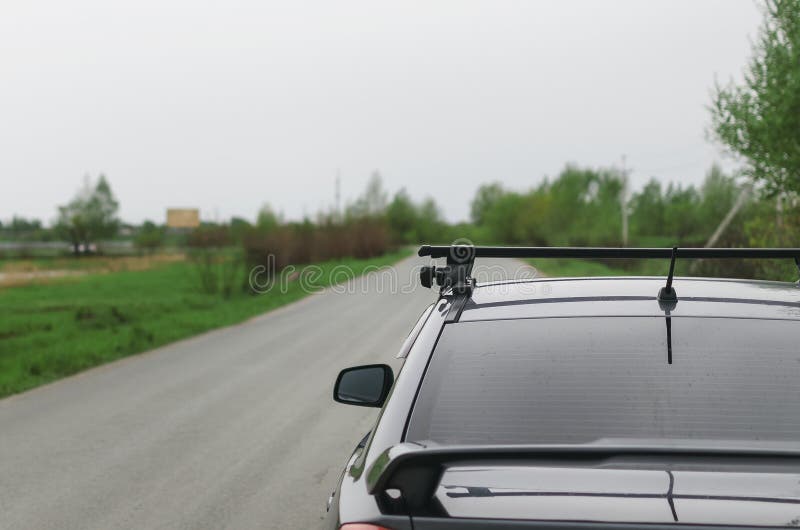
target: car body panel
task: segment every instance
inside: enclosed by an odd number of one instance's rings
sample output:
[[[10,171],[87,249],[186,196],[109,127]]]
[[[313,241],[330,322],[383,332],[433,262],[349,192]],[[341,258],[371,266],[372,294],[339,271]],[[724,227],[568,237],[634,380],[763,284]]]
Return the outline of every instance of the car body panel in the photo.
[[[435,495],[449,516],[455,518],[481,518],[568,521],[587,521],[611,523],[663,523],[792,526],[800,515],[800,474],[797,469],[772,473],[733,471],[698,471],[667,468],[657,469],[626,468],[606,461],[601,468],[542,466],[450,466],[443,474]]]
[[[429,360],[451,305],[450,300],[442,299],[436,303],[431,311],[425,311],[422,316],[425,321],[409,350],[404,363],[397,377],[389,397],[380,414],[364,449],[347,467],[338,487],[339,501],[328,515],[329,528],[337,528],[341,522],[386,522],[375,498],[367,492],[364,470],[371,466],[377,456],[403,438],[407,420]],[[393,530],[403,530],[402,524],[411,524],[406,517],[403,521],[393,521]],[[383,417],[390,419],[382,422]]]
[[[507,319],[595,316],[662,316],[668,308],[672,316],[757,318],[800,319],[800,286],[780,282],[737,282],[688,278],[676,278],[673,285],[679,298],[674,307],[665,307],[657,299],[658,290],[665,284],[663,278],[631,278],[563,279],[544,279],[521,282],[501,282],[479,286],[474,289],[461,314],[459,321]]]
[[[325,528],[335,529],[347,522],[375,523],[397,530],[411,529],[411,517],[388,513],[367,487],[367,471],[391,448],[404,442],[413,410],[439,340],[444,330],[478,321],[588,317],[621,317],[614,326],[626,327],[625,317],[651,317],[661,323],[674,317],[679,346],[682,318],[800,320],[800,287],[791,283],[678,278],[673,283],[679,297],[676,305],[658,304],[657,293],[664,284],[664,278],[637,278],[544,279],[476,285],[461,312],[451,311],[457,298],[445,292],[429,311],[416,336],[405,344],[401,352],[407,355],[390,395],[364,448],[355,452],[343,474]],[[794,501],[800,497],[791,484],[800,481],[800,475],[763,473],[757,469],[748,469],[743,474],[733,471],[723,477],[718,470],[669,469],[671,473],[681,472],[681,482],[673,481],[674,491],[686,496],[676,499],[686,517],[684,524],[690,529],[721,528],[711,525],[714,513],[731,514],[730,518],[717,519],[728,525],[736,513],[742,529],[761,520],[779,525],[800,525],[800,509],[797,520],[788,518],[798,506]],[[499,509],[491,514],[499,518],[472,517],[481,513],[465,506],[450,506],[462,517],[414,516],[414,530],[455,529],[514,529],[529,528],[568,529],[590,528],[594,530],[640,528],[642,524],[626,522],[635,519],[633,513],[647,513],[647,528],[651,530],[674,528],[675,522],[664,496],[666,469],[644,470],[638,468],[625,470],[611,481],[611,473],[589,481],[596,489],[629,490],[662,495],[656,499],[637,499],[638,506],[620,507],[626,515],[604,522],[599,514],[594,521],[534,520],[515,519]],[[745,515],[762,513],[760,501],[749,499],[711,499],[702,491],[734,492],[729,497],[746,493],[750,485],[787,501],[763,519]],[[562,481],[567,504],[577,489],[571,493],[565,476]],[[651,339],[666,349],[666,339],[660,332]],[[562,470],[552,467],[535,473],[557,473]],[[607,485],[616,480],[624,481],[624,487]],[[481,482],[487,475],[474,475],[475,483]],[[590,514],[593,503],[589,502],[583,508]],[[557,506],[549,506],[553,516],[557,515]],[[582,478],[574,483],[588,484]],[[634,502],[630,497],[620,502]],[[464,485],[448,482],[448,486]],[[524,513],[525,518],[536,514]]]

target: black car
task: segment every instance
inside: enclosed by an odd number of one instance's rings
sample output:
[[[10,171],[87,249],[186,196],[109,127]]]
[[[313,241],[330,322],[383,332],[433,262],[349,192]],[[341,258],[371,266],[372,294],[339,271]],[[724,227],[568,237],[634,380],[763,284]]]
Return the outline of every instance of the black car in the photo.
[[[784,527],[800,526],[800,287],[793,283],[672,277],[676,262],[686,258],[794,258],[797,263],[800,249],[625,249],[424,247],[419,255],[448,258],[446,267],[422,269],[422,283],[441,287],[440,296],[421,317],[398,355],[406,360],[396,381],[389,366],[373,365],[345,369],[335,383],[334,396],[338,402],[382,408],[377,424],[353,453],[330,500],[325,528],[338,530],[549,529]],[[668,276],[582,279],[543,279],[476,284],[470,277],[474,258],[487,257],[610,257],[671,259]]]

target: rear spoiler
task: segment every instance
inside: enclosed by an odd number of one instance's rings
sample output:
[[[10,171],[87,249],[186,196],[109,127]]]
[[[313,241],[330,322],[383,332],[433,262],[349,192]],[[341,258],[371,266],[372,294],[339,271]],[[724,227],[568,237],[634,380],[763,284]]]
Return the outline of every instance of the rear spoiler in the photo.
[[[376,496],[385,496],[387,490],[400,490],[406,507],[414,514],[429,504],[439,484],[442,474],[448,464],[468,462],[518,462],[535,460],[553,462],[589,463],[612,457],[635,456],[705,458],[734,457],[738,459],[800,459],[800,450],[779,448],[755,448],[731,446],[722,446],[703,448],[684,446],[635,446],[590,444],[582,445],[569,444],[561,445],[501,445],[497,446],[441,445],[426,446],[412,442],[406,442],[391,447],[379,455],[367,471],[366,481],[368,492]]]

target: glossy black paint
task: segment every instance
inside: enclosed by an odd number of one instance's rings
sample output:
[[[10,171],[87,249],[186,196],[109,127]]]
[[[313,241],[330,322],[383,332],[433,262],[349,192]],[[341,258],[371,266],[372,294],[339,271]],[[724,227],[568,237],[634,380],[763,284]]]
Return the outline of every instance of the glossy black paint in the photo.
[[[386,364],[372,364],[346,368],[340,372],[334,385],[333,398],[336,402],[350,405],[379,408],[383,406],[394,381],[393,370]]]
[[[404,443],[391,448],[368,474],[370,490],[378,496],[389,487],[408,492],[402,504],[386,501],[384,510],[389,513],[411,513],[416,529],[424,528],[419,518],[434,517],[449,521],[453,527],[467,518],[492,519],[492,529],[495,522],[517,520],[538,527],[532,520],[617,523],[704,525],[708,524],[795,527],[800,509],[800,451],[770,449],[662,447],[658,450],[640,447],[584,446],[433,446],[425,448],[416,443]]]
[[[370,522],[383,525],[394,530],[412,530],[410,517],[385,516],[381,511],[376,498],[367,492],[365,469],[385,450],[402,440],[407,421],[426,368],[450,307],[449,300],[441,299],[435,303],[432,309],[424,312],[421,319],[424,323],[405,357],[405,361],[398,374],[389,396],[363,449],[355,451],[348,462],[336,488],[336,500],[327,512],[323,528],[327,530],[337,530],[341,524],[349,522]]]
[[[619,317],[622,324],[628,316],[666,317],[655,295],[665,278],[606,278],[601,280],[563,279],[510,282],[476,287],[465,302],[446,293],[438,300],[431,311],[423,314],[421,327],[412,344],[403,346],[408,354],[370,435],[362,447],[357,447],[345,467],[330,506],[324,529],[337,530],[341,524],[352,522],[372,523],[396,530],[412,530],[411,518],[383,492],[372,496],[368,484],[385,464],[389,450],[404,442],[410,418],[435,347],[444,329],[465,322],[500,319],[589,317],[599,315]],[[617,465],[631,477],[620,482],[615,475],[614,484],[628,494],[619,496],[620,502],[636,503],[645,495],[657,498],[658,512],[633,522],[614,518],[619,505],[603,507],[601,502],[593,521],[542,520],[518,520],[522,511],[490,519],[467,515],[483,502],[493,502],[496,510],[500,503],[525,496],[462,494],[448,496],[449,502],[467,503],[471,509],[458,508],[464,515],[449,517],[438,514],[414,516],[413,530],[475,529],[506,530],[518,529],[599,530],[624,529],[673,530],[676,524],[668,502],[682,502],[687,515],[701,501],[703,516],[688,517],[678,523],[687,530],[708,530],[724,528],[759,528],[758,511],[752,511],[753,517],[743,517],[735,525],[729,521],[737,509],[747,515],[751,502],[758,502],[765,490],[773,489],[789,500],[781,504],[784,508],[798,506],[797,519],[786,518],[773,526],[800,525],[800,494],[793,490],[779,490],[793,469],[764,469],[763,462],[744,462],[728,476],[723,477],[710,456],[697,455],[699,462],[674,462],[669,454],[655,462],[605,461],[592,462],[600,467]],[[800,289],[797,285],[776,282],[676,279],[675,284],[681,295],[680,303],[670,313],[675,318],[728,318],[800,320]],[[642,487],[636,478],[642,469],[654,469],[663,478],[657,493],[637,493]],[[594,497],[594,492],[566,488],[553,497],[554,501],[570,503],[570,499]],[[566,476],[562,458],[544,466],[557,477]],[[674,488],[683,484],[693,485],[694,491],[675,494]],[[736,495],[725,495],[725,489],[730,487],[731,475],[736,480]],[[491,484],[480,484],[479,492],[496,492]],[[507,477],[500,472],[489,476],[502,483]],[[588,469],[587,461],[575,465],[578,471]],[[486,337],[487,345],[501,337]],[[446,474],[452,462],[439,469]],[[450,479],[448,486],[464,485]],[[747,488],[753,488],[753,495],[745,495]],[[712,524],[716,515],[721,524]],[[691,481],[685,473],[695,473]]]
[[[566,461],[576,466],[588,466],[606,463],[611,459],[625,458],[631,461],[648,463],[650,467],[659,467],[654,461],[664,459],[674,463],[692,463],[695,467],[713,462],[717,465],[745,464],[753,466],[777,467],[781,470],[793,469],[794,474],[800,473],[800,450],[785,448],[752,448],[736,446],[703,447],[690,445],[682,446],[666,445],[659,447],[642,447],[627,445],[609,445],[597,444],[577,445],[571,444],[549,445],[538,444],[529,446],[513,445],[441,446],[433,443],[429,448],[417,442],[404,442],[396,445],[387,450],[369,471],[367,481],[368,492],[375,494],[393,488],[410,490],[427,488],[432,485],[424,483],[425,477],[417,477],[403,471],[409,469],[434,468],[440,476],[449,465],[466,462],[481,462],[484,468],[492,469],[492,474],[503,474],[496,471],[500,466],[517,466],[521,463],[537,462],[551,465],[558,461],[563,468]],[[800,491],[782,492],[784,497],[799,497],[796,502],[800,504]]]

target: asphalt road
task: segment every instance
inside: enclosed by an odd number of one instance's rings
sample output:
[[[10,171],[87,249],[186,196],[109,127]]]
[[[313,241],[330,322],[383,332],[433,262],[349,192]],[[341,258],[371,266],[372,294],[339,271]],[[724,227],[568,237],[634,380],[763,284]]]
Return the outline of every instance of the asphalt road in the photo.
[[[411,270],[422,262],[413,257],[397,265],[393,289],[389,275],[360,279],[336,290],[328,290],[242,324],[218,330],[101,367],[0,402],[0,529],[97,529],[218,528],[317,529],[324,514],[326,499],[353,447],[376,419],[375,410],[334,404],[331,399],[332,383],[341,367],[381,361],[398,366],[393,357],[421,311],[435,299],[435,292],[418,286]]]

